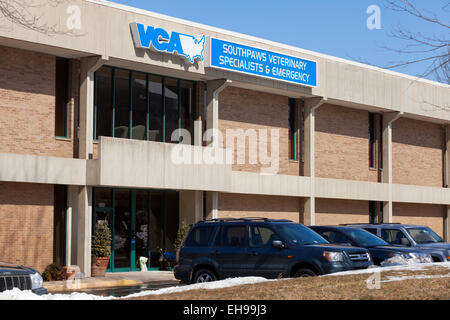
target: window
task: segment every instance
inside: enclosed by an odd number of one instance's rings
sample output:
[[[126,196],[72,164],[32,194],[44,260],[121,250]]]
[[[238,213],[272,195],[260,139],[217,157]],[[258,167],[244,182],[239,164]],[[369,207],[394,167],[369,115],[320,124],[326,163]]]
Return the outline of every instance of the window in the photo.
[[[415,228],[408,228],[406,229],[409,234],[418,244],[431,243],[436,243],[443,242],[442,238],[441,238],[432,230],[427,227],[419,227]]]
[[[69,61],[66,59],[57,57],[56,60],[55,88],[55,136],[60,137],[68,138],[69,134],[68,125],[69,103]]]
[[[191,140],[183,143],[193,144],[194,119],[196,111],[196,85],[195,81],[182,80],[105,66],[103,66],[95,74],[94,113],[94,137],[96,141],[99,136],[106,136],[144,140],[180,143],[180,138],[171,141],[172,133],[179,128],[186,129],[191,135]]]
[[[296,147],[297,140],[296,136],[297,130],[297,111],[296,100],[291,98],[289,100],[289,155],[289,159],[292,160],[297,160],[297,145]]]
[[[383,229],[381,233],[381,237],[387,242],[391,244],[398,245],[400,245],[405,244],[401,242],[403,238],[407,240],[407,239],[403,233],[402,231],[393,229]]]
[[[377,219],[376,214],[376,203],[373,201],[369,201],[369,223],[373,224],[374,222],[375,224]]]
[[[132,76],[132,130],[131,135],[132,139],[143,140],[147,140],[146,126],[147,128],[147,83],[145,74],[137,73],[133,73]]]
[[[377,229],[371,228],[365,228],[363,229],[371,233],[372,233],[372,234],[377,236]]]
[[[375,117],[374,113],[369,113],[369,167],[371,168],[375,168],[375,157],[376,153],[375,142]]]
[[[325,231],[318,233],[331,243],[336,244],[351,244],[351,240],[350,240],[344,235],[338,232],[330,231]]]
[[[115,77],[115,110],[114,133],[114,137],[121,138],[130,138],[130,96],[129,92],[130,88],[130,72],[123,70],[116,70]]]
[[[215,227],[213,226],[207,226],[205,227],[199,227],[194,229],[189,235],[185,242],[185,246],[192,247],[204,247],[209,245]]]
[[[279,236],[272,230],[270,228],[258,226],[250,226],[249,242],[249,246],[252,247],[271,247],[273,241],[277,240],[281,240]]]
[[[223,226],[222,237],[222,246],[225,247],[242,247],[246,246],[245,235],[245,226],[225,226],[224,228]]]

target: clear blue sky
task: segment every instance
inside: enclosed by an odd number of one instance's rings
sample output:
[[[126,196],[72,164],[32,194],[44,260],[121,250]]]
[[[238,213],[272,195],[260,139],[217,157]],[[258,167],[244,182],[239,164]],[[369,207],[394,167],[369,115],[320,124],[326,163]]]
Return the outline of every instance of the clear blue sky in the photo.
[[[399,24],[413,31],[449,38],[449,33],[444,33],[444,28],[436,28],[433,24],[421,22],[416,18],[412,18],[385,8],[382,0],[231,0],[224,1],[210,0],[183,1],[179,0],[162,0],[158,1],[148,0],[117,0],[118,3],[204,24],[250,35],[346,59],[363,61],[380,66],[385,66],[409,59],[409,56],[403,56],[393,52],[386,51],[383,46],[401,48],[403,44],[388,35]],[[439,17],[448,24],[450,19],[450,8],[443,10],[446,0],[414,0],[418,7],[424,9],[426,13],[437,13]],[[381,30],[369,30],[366,25],[366,21],[370,15],[365,12],[370,5],[378,5],[381,10]],[[416,76],[424,72],[426,65],[422,63],[394,69],[400,72]]]

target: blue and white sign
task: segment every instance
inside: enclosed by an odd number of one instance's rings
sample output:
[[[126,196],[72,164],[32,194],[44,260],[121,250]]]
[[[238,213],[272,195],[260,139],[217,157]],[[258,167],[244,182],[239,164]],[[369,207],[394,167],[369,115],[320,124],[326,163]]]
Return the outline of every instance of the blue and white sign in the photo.
[[[214,38],[210,38],[209,59],[208,67],[212,67],[254,75],[290,82],[313,87],[317,86],[317,62],[261,49]]]
[[[150,25],[146,26],[139,23],[131,23],[130,25],[134,42],[137,48],[152,49],[159,52],[165,52],[186,57],[192,64],[198,59],[203,60],[203,55],[205,43],[205,35],[201,36],[198,40],[195,36],[174,32],[169,35],[167,31],[161,28],[156,28]]]

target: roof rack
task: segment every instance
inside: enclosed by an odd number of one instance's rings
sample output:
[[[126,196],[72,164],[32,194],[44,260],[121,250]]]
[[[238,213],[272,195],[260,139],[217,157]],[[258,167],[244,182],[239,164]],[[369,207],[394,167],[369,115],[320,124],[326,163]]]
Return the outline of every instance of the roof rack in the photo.
[[[293,222],[292,220],[284,219],[273,219],[262,217],[245,217],[241,218],[219,218],[204,220],[198,221],[198,223],[217,222],[225,222],[254,221],[274,222]]]
[[[389,224],[387,225],[391,224],[395,225],[396,224],[402,224],[400,223],[348,223],[344,224],[338,224],[343,226],[350,225],[378,225]]]

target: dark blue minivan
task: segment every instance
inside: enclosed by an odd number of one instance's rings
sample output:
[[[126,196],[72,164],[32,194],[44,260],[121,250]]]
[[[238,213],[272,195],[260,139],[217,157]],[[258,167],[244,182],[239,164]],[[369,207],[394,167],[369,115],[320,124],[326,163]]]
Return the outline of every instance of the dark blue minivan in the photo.
[[[174,270],[175,277],[187,283],[207,282],[231,277],[252,276],[259,276],[267,278],[292,277],[305,277],[363,268],[373,265],[370,255],[366,249],[331,244],[317,233],[303,225],[287,220],[273,220],[265,218],[243,218],[241,219],[215,219],[198,222],[192,227],[183,244],[177,253],[177,264]]]

